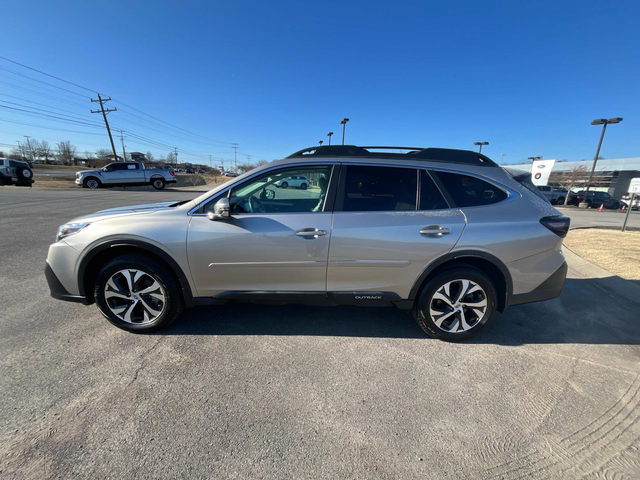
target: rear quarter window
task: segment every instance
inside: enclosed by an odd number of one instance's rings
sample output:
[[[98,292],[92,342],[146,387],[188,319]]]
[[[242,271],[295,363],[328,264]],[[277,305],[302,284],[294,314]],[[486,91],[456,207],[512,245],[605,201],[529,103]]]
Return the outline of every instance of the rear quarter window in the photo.
[[[500,188],[488,182],[472,176],[461,174],[440,171],[436,173],[442,184],[453,200],[456,207],[466,207],[490,205],[501,202],[507,198],[507,193]]]

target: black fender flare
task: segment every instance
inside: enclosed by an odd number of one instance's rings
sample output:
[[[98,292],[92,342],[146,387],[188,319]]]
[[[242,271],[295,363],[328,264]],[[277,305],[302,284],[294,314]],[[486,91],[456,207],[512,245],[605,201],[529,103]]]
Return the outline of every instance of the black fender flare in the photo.
[[[473,250],[462,250],[449,253],[440,257],[426,267],[415,282],[409,294],[409,300],[415,300],[422,285],[427,277],[441,266],[453,260],[462,260],[470,258],[478,258],[489,262],[500,270],[505,280],[506,288],[504,309],[506,309],[512,296],[513,288],[512,278],[509,271],[503,262],[493,255],[486,252]]]
[[[147,251],[157,256],[166,262],[179,279],[185,303],[187,307],[192,306],[192,291],[187,277],[182,269],[176,261],[164,250],[152,244],[140,240],[128,239],[119,240],[117,239],[111,239],[95,246],[82,257],[78,269],[78,278],[79,294],[84,297],[87,297],[84,286],[85,273],[88,266],[95,256],[108,249],[114,247],[134,247],[140,249],[141,252]]]

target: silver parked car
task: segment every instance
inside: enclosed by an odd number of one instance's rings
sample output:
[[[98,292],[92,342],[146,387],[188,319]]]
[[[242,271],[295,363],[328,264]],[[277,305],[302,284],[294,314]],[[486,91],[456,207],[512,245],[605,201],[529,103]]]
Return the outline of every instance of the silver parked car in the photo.
[[[158,190],[162,190],[167,183],[176,183],[175,173],[173,169],[146,169],[144,162],[138,161],[122,161],[111,163],[100,169],[94,170],[84,170],[76,172],[76,178],[75,183],[80,186],[93,189],[101,187],[128,186],[137,186],[150,185]]]
[[[231,301],[389,306],[412,310],[420,326],[431,336],[452,341],[466,339],[482,331],[497,311],[504,312],[508,306],[554,298],[560,294],[568,270],[560,247],[569,227],[569,219],[558,212],[531,183],[529,172],[507,171],[480,153],[460,150],[409,148],[406,153],[385,153],[385,147],[326,146],[307,149],[244,174],[195,199],[105,210],[73,220],[59,228],[56,242],[50,246],[45,272],[53,298],[97,305],[102,314],[117,327],[136,332],[151,331],[171,324],[187,306],[216,305]],[[309,189],[273,189],[275,184],[294,175],[314,179]]]

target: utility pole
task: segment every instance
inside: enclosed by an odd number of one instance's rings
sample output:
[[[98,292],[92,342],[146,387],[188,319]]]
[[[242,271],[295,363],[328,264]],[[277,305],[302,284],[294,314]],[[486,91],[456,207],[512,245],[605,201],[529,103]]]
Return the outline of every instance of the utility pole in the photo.
[[[178,151],[176,147],[174,147],[175,159],[175,165],[177,168],[178,162]]]
[[[110,109],[105,109],[103,104],[112,99],[110,97],[106,99],[102,99],[100,94],[98,92],[98,100],[92,99],[91,98],[91,102],[100,103],[100,110],[91,110],[91,113],[102,113],[104,120],[108,133],[114,156],[114,161],[117,161],[117,155],[113,139],[107,118],[107,113],[118,110],[116,108]]]
[[[501,164],[504,164],[504,157],[508,154],[504,153],[502,153],[500,154],[502,158],[501,159]]]
[[[28,150],[29,148],[30,159],[32,163],[34,160],[34,156],[33,151],[30,144],[30,136],[24,136],[27,140]]]
[[[237,166],[237,150],[239,146],[239,144],[237,143],[232,143],[232,147],[234,150],[234,156],[235,168],[235,172],[236,174],[238,169]]]
[[[124,142],[123,130],[120,130],[120,137],[122,146],[123,156],[123,160],[126,161],[126,154]]]
[[[210,154],[209,157],[210,168],[212,168],[212,157]]]

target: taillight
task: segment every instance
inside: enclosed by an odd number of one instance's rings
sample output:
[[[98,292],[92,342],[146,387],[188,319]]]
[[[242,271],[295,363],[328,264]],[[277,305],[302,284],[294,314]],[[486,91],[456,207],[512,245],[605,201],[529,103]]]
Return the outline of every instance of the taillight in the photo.
[[[172,170],[169,170],[169,172],[171,176],[175,176],[175,174],[174,170],[170,169]]]
[[[557,235],[564,238],[567,234],[569,230],[570,224],[570,218],[563,215],[553,216],[544,217],[540,219],[540,223]]]

